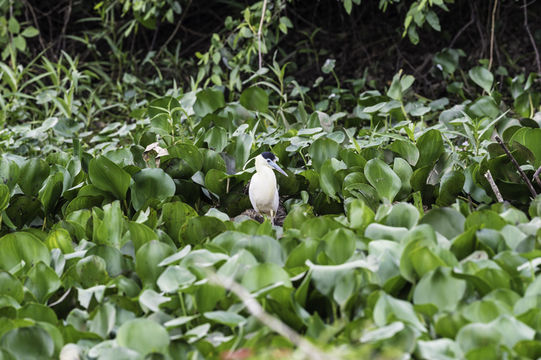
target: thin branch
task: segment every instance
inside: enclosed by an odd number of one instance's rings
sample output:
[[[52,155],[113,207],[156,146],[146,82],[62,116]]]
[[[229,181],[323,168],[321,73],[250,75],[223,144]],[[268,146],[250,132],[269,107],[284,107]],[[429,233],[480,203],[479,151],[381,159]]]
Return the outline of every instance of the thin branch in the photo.
[[[530,30],[528,23],[528,16],[526,0],[523,0],[524,5],[523,8],[524,18],[524,22],[523,24],[526,30],[533,48],[534,49],[537,68],[537,72],[541,74],[541,62],[539,52],[534,38]]]
[[[181,17],[177,23],[176,27],[164,43],[160,48],[158,52],[156,57],[159,57],[164,50],[167,46],[174,38],[181,27],[184,19],[192,3],[192,0],[189,0],[189,1],[184,10],[182,13]]]
[[[24,4],[30,13],[33,19],[33,23],[36,28],[38,31],[38,39],[42,47],[42,50],[47,50],[47,45],[46,47],[39,25],[39,21],[38,23],[37,17],[32,5],[28,3],[28,0],[22,0]]]
[[[262,29],[264,21],[267,4],[267,0],[264,0],[262,10],[260,22],[258,31],[257,35],[258,39],[258,51],[259,65],[259,69],[263,68],[262,67],[262,62],[261,43],[261,37]]]
[[[498,202],[503,203],[504,201],[502,196],[491,174],[490,170],[487,170],[487,171],[484,175],[488,181],[498,201]]]
[[[325,353],[279,319],[272,316],[263,309],[263,308],[245,288],[230,278],[221,276],[214,273],[209,273],[208,278],[212,283],[221,286],[230,291],[242,300],[248,311],[261,322],[272,330],[288,339],[302,351],[309,359],[316,360],[321,360],[332,359],[329,355]]]
[[[541,185],[541,178],[540,180],[539,176],[541,172],[541,165],[536,171],[533,176],[533,178],[537,183],[540,187]]]
[[[506,154],[510,159],[522,178],[525,182],[533,198],[534,198],[538,195],[537,194],[532,184],[516,160],[502,140],[499,136],[495,136],[495,138],[501,147],[502,147]]]
[[[57,38],[59,39],[58,44],[58,50],[59,54],[64,47],[65,49],[65,37],[67,29],[68,24],[71,17],[72,9],[72,0],[69,0],[67,8],[65,14],[64,21],[60,36]]]
[[[488,69],[489,70],[491,69],[493,61],[494,40],[496,13],[496,12],[498,4],[498,0],[494,0],[493,11],[492,9],[491,28],[490,45],[490,49]]]
[[[453,47],[455,43],[463,32],[471,25],[474,23],[475,16],[474,14],[473,7],[469,7],[471,8],[471,16],[469,22],[464,25],[456,34],[453,38],[450,44],[449,43],[449,48],[453,48]]]

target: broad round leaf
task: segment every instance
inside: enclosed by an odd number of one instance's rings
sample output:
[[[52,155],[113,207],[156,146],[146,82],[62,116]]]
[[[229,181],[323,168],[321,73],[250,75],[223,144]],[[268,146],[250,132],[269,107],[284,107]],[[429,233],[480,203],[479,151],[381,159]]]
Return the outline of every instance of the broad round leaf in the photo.
[[[171,247],[161,242],[160,242],[154,240],[141,246],[136,254],[135,267],[136,272],[140,279],[142,280],[144,287],[150,288],[154,288],[156,281],[164,269],[158,266],[161,261],[174,253]]]
[[[19,264],[23,260],[28,267],[41,261],[46,264],[50,264],[50,256],[49,251],[45,245],[36,237],[26,232],[15,232],[0,238],[0,269],[8,271]]]
[[[281,282],[287,287],[291,287],[292,285],[288,273],[281,267],[272,263],[264,263],[256,266],[249,270],[244,276],[242,280],[242,285],[250,291],[255,291],[274,284]]]
[[[151,320],[145,319],[136,319],[124,323],[118,330],[116,339],[119,345],[136,351],[143,355],[155,352],[159,353],[165,351],[170,342],[168,333],[163,326]]]
[[[36,196],[43,183],[48,176],[50,171],[50,168],[46,161],[37,158],[33,158],[26,161],[22,167],[19,176],[18,183],[22,190],[25,195]]]
[[[466,290],[466,282],[463,280],[457,279],[452,276],[450,268],[439,267],[434,270],[427,273],[423,276],[415,288],[413,298],[414,304],[432,304],[438,307],[438,311],[452,311],[456,309]]]
[[[45,330],[36,326],[31,327],[23,327],[14,329],[3,335],[0,341],[1,346],[10,351],[17,359],[34,360],[48,360],[53,357],[54,347],[53,339],[51,337]]]
[[[28,276],[25,285],[34,295],[39,303],[44,303],[54,292],[60,288],[61,282],[54,270],[42,262],[37,262],[28,272]]]
[[[485,91],[490,94],[494,78],[493,74],[489,70],[484,67],[477,66],[469,70],[468,74],[474,83],[475,83],[479,86]]]
[[[175,194],[176,187],[171,177],[161,169],[157,168],[148,168],[140,171],[133,176],[134,182],[131,186],[132,204],[137,211],[142,209],[146,205],[153,200],[160,202]]]
[[[46,213],[51,213],[56,205],[62,193],[64,177],[63,173],[59,171],[48,177],[39,191],[38,197],[42,204]]]
[[[97,188],[112,193],[117,198],[122,200],[126,199],[126,193],[130,184],[131,178],[129,174],[124,170],[103,155],[99,157],[91,160],[89,164],[89,168],[88,172],[90,180]]]
[[[383,200],[389,203],[393,201],[400,189],[402,184],[400,179],[396,173],[391,168],[388,164],[379,159],[371,159],[366,164],[364,171],[366,177],[369,182],[376,190],[381,200]]]
[[[187,269],[183,267],[179,266],[168,266],[165,270],[159,277],[157,280],[157,284],[160,289],[161,290],[166,293],[170,293],[174,292],[181,286],[190,284],[194,282],[197,278]]]
[[[444,151],[443,140],[441,134],[438,130],[432,129],[421,135],[417,140],[417,147],[419,151],[419,158],[416,164],[416,168],[421,168],[427,166],[431,166],[437,161],[440,156]]]
[[[338,157],[340,146],[338,143],[331,139],[326,137],[320,137],[311,145],[309,149],[309,153],[311,157],[313,166],[315,170],[319,172],[324,162],[329,159]]]
[[[225,106],[224,94],[220,91],[211,89],[200,90],[196,95],[196,100],[194,104],[193,109],[196,115],[203,117],[208,114],[213,112],[220,108]]]
[[[161,168],[165,170],[172,178],[177,178],[188,179],[203,167],[203,156],[197,147],[188,143],[182,143],[180,144],[176,144],[168,148],[169,155],[162,157],[162,163]]]
[[[8,272],[0,271],[0,294],[9,296],[16,300],[16,301],[21,302],[23,299],[24,292],[23,291],[23,286],[20,281]]]
[[[212,238],[226,230],[225,224],[220,220],[214,217],[206,216],[197,216],[189,219],[185,226],[180,233],[180,237],[184,243],[193,245],[202,243],[208,238]]]
[[[207,312],[202,315],[208,319],[228,326],[233,328],[241,324],[246,322],[245,318],[239,314],[228,311],[213,311],[211,312]]]
[[[253,86],[246,89],[241,93],[240,100],[240,104],[249,110],[263,112],[267,112],[268,108],[269,99],[267,93],[263,89]]]

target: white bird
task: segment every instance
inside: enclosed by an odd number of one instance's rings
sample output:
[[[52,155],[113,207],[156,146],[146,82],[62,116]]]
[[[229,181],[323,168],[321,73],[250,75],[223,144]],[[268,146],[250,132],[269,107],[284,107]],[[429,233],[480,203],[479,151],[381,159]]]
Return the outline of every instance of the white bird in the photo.
[[[273,153],[269,152],[264,152],[255,158],[255,164],[256,172],[251,179],[249,189],[249,197],[254,210],[261,214],[266,214],[270,216],[271,224],[273,223],[274,217],[276,215],[279,203],[279,195],[275,175],[272,169],[274,169],[286,176],[288,175],[276,164],[277,157]]]

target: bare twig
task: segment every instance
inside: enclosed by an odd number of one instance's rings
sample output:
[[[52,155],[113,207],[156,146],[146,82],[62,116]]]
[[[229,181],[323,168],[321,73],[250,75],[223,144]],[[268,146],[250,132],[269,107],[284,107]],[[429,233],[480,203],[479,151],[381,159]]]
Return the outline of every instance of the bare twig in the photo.
[[[261,43],[261,37],[262,29],[264,21],[267,4],[267,0],[264,0],[262,10],[260,22],[258,31],[257,35],[258,39],[258,51],[259,65],[259,69],[263,68],[262,67],[262,62]]]
[[[57,38],[59,39],[58,44],[58,50],[59,54],[64,47],[65,49],[65,37],[67,29],[68,24],[71,17],[72,9],[72,0],[69,0],[67,8],[65,14],[64,21],[60,36]]]
[[[495,138],[501,147],[502,147],[506,154],[510,159],[522,178],[525,182],[533,198],[534,198],[538,195],[537,194],[532,184],[516,160],[502,140],[499,136],[495,136]]]
[[[487,171],[484,175],[488,181],[497,199],[500,203],[504,202],[503,198],[491,174],[490,170],[487,170]]]
[[[492,12],[491,25],[490,47],[488,70],[490,70],[492,66],[493,60],[494,40],[496,13],[497,8],[498,4],[498,0],[494,0],[493,8]]]
[[[36,14],[33,7],[28,1],[29,0],[22,0],[25,6],[28,10],[30,13],[32,17],[34,26],[35,26],[38,31],[38,39],[42,47],[42,50],[47,50],[47,46],[46,46],[43,38],[41,32],[37,18]]]
[[[331,357],[318,348],[280,320],[267,313],[263,308],[245,288],[230,278],[225,277],[209,272],[208,277],[211,282],[215,284],[223,287],[233,293],[241,299],[249,312],[262,323],[277,333],[288,339],[295,345],[305,354],[308,359],[317,360],[331,359]]]
[[[541,178],[540,180],[539,176],[541,172],[541,165],[536,171],[533,176],[533,178],[537,183],[540,187],[541,185]]]
[[[541,74],[541,62],[539,52],[534,38],[530,30],[528,23],[528,16],[526,0],[523,0],[524,6],[523,4],[524,22],[523,24],[526,30],[533,48],[534,49],[537,68],[537,72]]]
[[[471,7],[471,15],[470,19],[456,34],[453,38],[450,44],[449,43],[449,48],[452,48],[460,36],[468,27],[474,23],[475,16],[474,14],[473,7]]]
[[[158,58],[167,46],[173,39],[181,27],[184,19],[192,3],[192,0],[189,0],[188,4],[187,4],[182,13],[181,17],[177,23],[176,27],[161,47],[157,54]]]

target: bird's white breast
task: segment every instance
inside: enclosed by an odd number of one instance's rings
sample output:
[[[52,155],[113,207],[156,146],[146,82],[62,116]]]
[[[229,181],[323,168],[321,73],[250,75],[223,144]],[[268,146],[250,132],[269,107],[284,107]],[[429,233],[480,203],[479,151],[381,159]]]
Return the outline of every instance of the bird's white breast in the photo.
[[[276,212],[277,208],[277,192],[276,179],[273,172],[270,168],[264,168],[252,176],[249,189],[249,194],[252,205],[256,211],[263,213],[270,213],[270,209]]]

